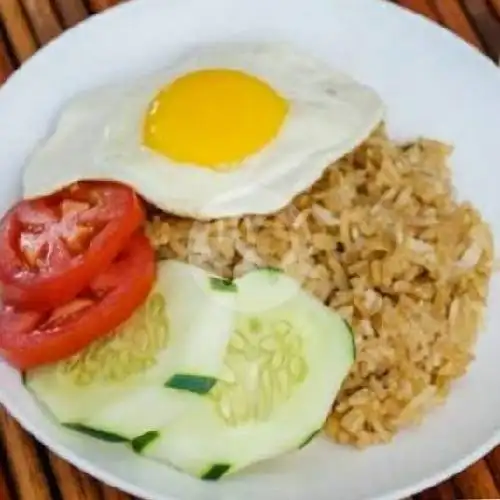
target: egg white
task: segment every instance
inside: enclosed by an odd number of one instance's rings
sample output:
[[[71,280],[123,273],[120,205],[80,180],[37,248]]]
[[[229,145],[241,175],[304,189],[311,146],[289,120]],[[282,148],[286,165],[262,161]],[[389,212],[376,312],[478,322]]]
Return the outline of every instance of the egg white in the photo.
[[[58,121],[55,131],[34,153],[25,167],[23,177],[24,195],[28,198],[46,195],[78,180],[105,179],[119,181],[131,186],[144,198],[164,211],[201,220],[248,214],[263,214],[277,211],[320,178],[326,167],[359,145],[383,118],[385,107],[377,92],[346,75],[286,44],[249,43],[215,44],[196,49],[181,57],[167,69],[141,78],[129,84],[98,89],[78,96],[66,106]],[[193,164],[180,164],[145,147],[142,143],[142,128],[149,104],[162,87],[188,72],[210,68],[221,68],[239,70],[255,76],[266,82],[289,102],[289,111],[276,138],[259,151],[247,157],[234,168],[221,171],[216,171]]]

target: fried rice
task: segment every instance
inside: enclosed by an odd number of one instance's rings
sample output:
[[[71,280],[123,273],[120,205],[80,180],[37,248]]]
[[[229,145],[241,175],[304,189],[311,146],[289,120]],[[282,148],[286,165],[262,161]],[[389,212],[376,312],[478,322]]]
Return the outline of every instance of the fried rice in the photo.
[[[426,411],[445,399],[453,381],[465,373],[474,356],[473,350],[484,312],[493,264],[494,251],[491,230],[472,204],[455,200],[448,160],[452,148],[437,141],[423,139],[407,144],[393,143],[382,126],[354,152],[327,168],[322,178],[278,213],[264,216],[256,215],[203,222],[156,213],[152,215],[147,230],[160,258],[175,258],[200,266],[225,277],[238,276],[257,266],[277,266],[302,282],[304,287],[342,315],[354,327],[357,359],[336,400],[325,426],[326,434],[339,443],[361,447],[388,441],[403,427],[420,422]]]

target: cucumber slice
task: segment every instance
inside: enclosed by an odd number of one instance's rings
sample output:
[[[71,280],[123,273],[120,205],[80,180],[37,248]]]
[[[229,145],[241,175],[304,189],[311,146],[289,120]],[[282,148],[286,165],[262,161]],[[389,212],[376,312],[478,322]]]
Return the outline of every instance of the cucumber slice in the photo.
[[[338,391],[354,361],[352,333],[341,317],[299,287],[294,280],[275,270],[266,269],[251,272],[237,281],[238,295],[235,331],[231,339],[225,359],[226,375],[205,398],[200,398],[202,406],[199,410],[182,417],[161,430],[157,439],[149,443],[142,452],[148,457],[170,463],[181,470],[200,478],[216,479],[225,474],[231,474],[249,465],[304,446],[310,442],[322,427]],[[281,301],[274,300],[271,307],[269,297],[276,298],[275,289],[280,295]]]
[[[33,370],[26,374],[26,385],[61,423],[91,429],[96,437],[99,433],[132,439],[166,425],[181,414],[184,407],[190,407],[193,395],[208,391],[214,385],[224,366],[224,357],[233,328],[236,295],[234,283],[226,283],[220,287],[219,279],[198,268],[175,261],[166,261],[159,264],[157,282],[149,297],[127,322],[106,337],[99,340],[80,353],[65,361]]]

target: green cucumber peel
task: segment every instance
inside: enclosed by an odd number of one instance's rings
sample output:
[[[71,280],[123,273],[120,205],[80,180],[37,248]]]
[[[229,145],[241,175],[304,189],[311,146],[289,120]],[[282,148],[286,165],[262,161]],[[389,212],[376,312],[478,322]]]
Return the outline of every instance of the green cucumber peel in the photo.
[[[225,292],[230,292],[232,293],[237,292],[237,286],[233,280],[224,278],[210,277],[210,285],[213,290]]]
[[[279,274],[283,274],[285,272],[280,268],[279,268],[271,266],[266,266],[264,267],[258,268],[259,271],[263,271],[271,273]]]
[[[355,336],[354,331],[352,327],[347,320],[344,319],[342,320],[350,332],[351,334],[353,350],[353,354],[354,358],[355,358],[357,354],[357,350],[355,340]]]
[[[134,451],[139,454],[143,451],[155,440],[161,435],[158,431],[150,431],[132,440],[131,445]]]
[[[317,429],[319,430],[316,430],[304,440],[298,448],[300,450],[306,447],[307,446],[321,433],[321,429]]]
[[[231,465],[225,464],[215,464],[200,478],[204,480],[215,481],[219,480],[221,477],[228,473],[231,468]]]
[[[177,374],[173,376],[166,382],[165,387],[190,392],[201,395],[204,395],[210,392],[212,388],[216,385],[217,379],[210,377],[199,376],[186,374]]]
[[[86,435],[96,439],[110,443],[122,443],[130,441],[126,438],[117,434],[112,433],[88,427],[82,424],[72,423],[63,424],[66,428]]]

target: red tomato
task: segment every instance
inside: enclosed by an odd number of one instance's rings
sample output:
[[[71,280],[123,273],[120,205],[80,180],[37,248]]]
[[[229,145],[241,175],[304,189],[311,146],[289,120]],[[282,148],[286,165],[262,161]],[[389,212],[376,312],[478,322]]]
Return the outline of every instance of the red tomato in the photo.
[[[0,279],[3,289],[3,299],[6,303],[23,308],[40,310],[54,308],[71,300],[112,262],[144,220],[145,216],[142,206],[133,190],[123,185],[109,182],[80,182],[50,196],[32,200],[21,201],[8,212],[0,223]]]
[[[156,266],[154,252],[146,236],[139,232],[134,235],[128,245],[107,270],[102,273],[74,300],[50,312],[45,312],[17,309],[13,306],[3,305],[0,310],[0,354],[17,369],[26,370],[43,364],[56,362],[74,355],[98,338],[108,334],[131,316],[134,311],[145,301],[154,283]]]

